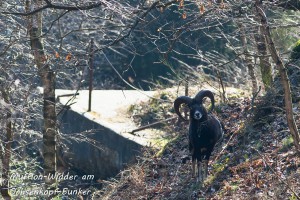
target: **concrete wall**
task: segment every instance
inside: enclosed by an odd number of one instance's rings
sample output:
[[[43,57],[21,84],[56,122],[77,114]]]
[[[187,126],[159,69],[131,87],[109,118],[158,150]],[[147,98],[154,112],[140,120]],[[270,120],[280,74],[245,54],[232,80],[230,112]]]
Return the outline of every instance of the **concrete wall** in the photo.
[[[126,164],[134,161],[136,156],[140,153],[142,146],[135,142],[123,137],[110,129],[99,124],[70,109],[64,113],[60,121],[60,130],[63,136],[63,142],[66,147],[62,147],[63,159],[70,163],[74,169],[78,170],[85,174],[92,174],[97,178],[105,179],[116,175]],[[78,133],[87,137],[85,138],[78,135]]]

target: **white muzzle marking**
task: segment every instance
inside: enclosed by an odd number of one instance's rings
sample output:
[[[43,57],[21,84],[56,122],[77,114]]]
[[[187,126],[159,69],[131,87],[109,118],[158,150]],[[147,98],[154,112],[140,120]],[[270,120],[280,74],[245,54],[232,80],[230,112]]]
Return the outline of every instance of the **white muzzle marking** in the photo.
[[[194,119],[198,120],[202,118],[202,116],[201,112],[197,111],[194,113]]]

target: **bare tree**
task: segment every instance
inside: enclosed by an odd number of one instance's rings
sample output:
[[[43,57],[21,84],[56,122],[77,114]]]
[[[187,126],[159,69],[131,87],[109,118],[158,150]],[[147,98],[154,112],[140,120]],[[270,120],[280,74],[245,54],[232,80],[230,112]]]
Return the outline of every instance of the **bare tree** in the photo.
[[[3,149],[4,151],[0,153],[2,164],[2,172],[1,193],[2,197],[6,200],[10,200],[11,196],[9,192],[9,176],[10,162],[12,151],[11,146],[13,141],[12,126],[12,117],[11,110],[8,108],[6,112],[5,120],[6,122],[6,126],[5,133],[6,131],[5,138],[3,144],[4,148]],[[1,88],[1,93],[5,103],[8,105],[10,104],[8,92],[3,88]]]
[[[251,79],[252,85],[252,94],[255,94],[257,91],[258,90],[257,81],[253,64],[251,57],[249,54],[247,40],[245,30],[242,24],[239,24],[242,45],[244,50],[243,50],[246,66],[247,64],[248,72],[249,74]]]
[[[293,114],[293,108],[291,90],[289,79],[287,74],[287,70],[283,63],[283,62],[278,53],[275,46],[271,36],[270,29],[265,12],[264,12],[261,1],[260,0],[256,0],[256,4],[255,4],[257,12],[258,17],[259,16],[262,26],[261,26],[264,34],[266,38],[268,44],[268,48],[271,54],[273,60],[276,65],[276,66],[279,71],[280,76],[282,85],[284,89],[285,110],[286,112],[288,126],[289,128],[294,141],[294,144],[298,153],[300,152],[300,138]]]
[[[265,90],[267,90],[271,88],[273,83],[272,68],[271,64],[269,61],[269,57],[267,54],[267,49],[265,37],[263,34],[262,27],[260,26],[258,26],[255,36],[254,36],[257,48],[259,59],[259,64],[261,72],[262,79],[263,85],[264,83]]]
[[[44,103],[43,111],[44,115],[43,138],[43,147],[44,167],[44,171],[45,179],[46,183],[51,183],[54,179],[50,180],[46,180],[49,174],[55,174],[56,170],[56,138],[57,132],[56,128],[55,93],[55,73],[51,68],[49,63],[47,63],[47,59],[44,50],[44,46],[41,38],[42,22],[42,11],[31,15],[32,16],[29,23],[30,43],[35,62],[38,69],[40,78],[41,78],[43,87]],[[31,3],[27,1],[26,3],[29,4],[33,11],[34,10],[40,8],[42,1],[40,0],[36,0]]]

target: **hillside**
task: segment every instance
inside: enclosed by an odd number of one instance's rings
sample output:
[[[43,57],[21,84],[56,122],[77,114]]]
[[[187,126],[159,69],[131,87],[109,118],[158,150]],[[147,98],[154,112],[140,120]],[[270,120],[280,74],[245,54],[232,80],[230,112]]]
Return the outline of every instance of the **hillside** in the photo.
[[[72,199],[133,199],[291,199],[300,199],[299,175],[300,135],[298,129],[300,125],[300,1],[222,1],[146,0],[72,0],[68,1],[50,0],[2,0],[0,4],[0,87],[1,132],[0,141],[1,198],[6,200],[49,199],[59,200]],[[214,112],[224,124],[225,134],[223,141],[216,146],[209,164],[209,176],[202,187],[191,175],[191,156],[188,150],[187,123],[179,121],[173,106],[174,99],[182,95],[193,96],[200,90],[205,88],[213,91],[217,104]],[[92,109],[88,108],[89,91],[93,91]],[[187,115],[188,105],[180,109]],[[195,118],[200,119],[203,113],[198,112]],[[193,130],[203,130],[200,125]],[[209,148],[197,148],[202,152]],[[212,94],[209,98],[213,103]]]
[[[217,199],[299,199],[300,185],[298,180],[300,176],[299,164],[300,160],[296,155],[287,127],[285,116],[282,110],[274,105],[274,109],[271,113],[255,112],[264,110],[266,103],[265,97],[258,97],[252,106],[252,99],[244,97],[244,93],[230,97],[228,102],[217,106],[216,114],[225,123],[225,136],[223,142],[216,147],[209,164],[209,176],[202,188],[191,176],[191,163],[188,150],[187,123],[177,123],[175,119],[162,127],[165,131],[169,131],[170,135],[169,142],[162,151],[153,150],[145,150],[144,155],[138,158],[138,163],[121,172],[117,177],[108,181],[98,181],[104,184],[104,188],[93,195],[95,199]],[[295,104],[295,112],[298,116],[296,125],[300,126],[299,115],[299,104]],[[273,107],[274,99],[270,99],[267,103],[269,107]]]

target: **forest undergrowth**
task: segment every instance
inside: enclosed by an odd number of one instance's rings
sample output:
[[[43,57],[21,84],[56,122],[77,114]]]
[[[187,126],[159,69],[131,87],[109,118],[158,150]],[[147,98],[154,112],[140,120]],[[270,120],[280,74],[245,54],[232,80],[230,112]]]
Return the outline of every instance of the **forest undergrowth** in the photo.
[[[278,99],[271,96],[258,97],[254,102],[250,97],[236,96],[231,98],[227,102],[217,106],[215,113],[225,125],[225,134],[222,144],[217,145],[210,160],[209,167],[209,175],[202,187],[191,175],[191,162],[188,148],[187,129],[189,125],[185,122],[178,122],[174,119],[159,127],[170,132],[172,139],[159,154],[153,149],[145,148],[143,155],[138,158],[138,162],[124,170],[115,178],[103,182],[104,188],[94,194],[94,199],[112,199],[116,200],[139,199],[209,199],[299,199],[300,191],[300,169],[298,168],[300,161],[293,146],[293,142],[288,130],[283,108],[274,101]],[[135,113],[142,115],[154,110],[145,109],[145,105],[139,105]],[[300,125],[300,109],[298,104],[294,110],[298,127]],[[156,110],[164,110],[167,106],[159,104]],[[161,113],[170,113],[168,109]],[[157,117],[154,113],[152,117]]]

